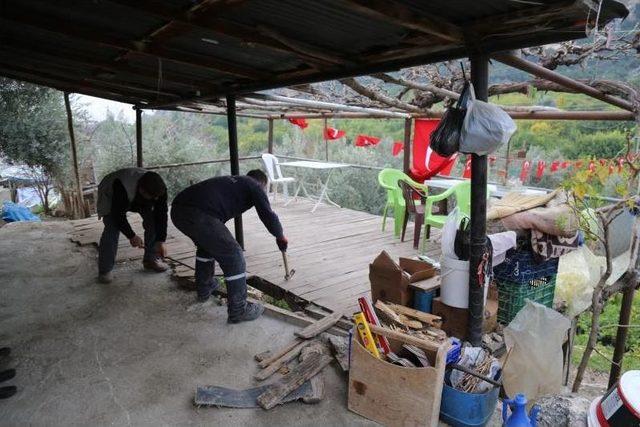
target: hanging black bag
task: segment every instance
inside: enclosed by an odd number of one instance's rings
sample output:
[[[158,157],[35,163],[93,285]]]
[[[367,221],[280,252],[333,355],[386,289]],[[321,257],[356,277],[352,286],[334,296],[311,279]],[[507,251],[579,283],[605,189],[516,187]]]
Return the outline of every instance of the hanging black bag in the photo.
[[[465,216],[462,219],[456,233],[454,244],[454,251],[459,259],[465,261],[469,260],[470,248],[470,222],[469,218]]]
[[[438,125],[431,134],[430,139],[430,146],[432,150],[441,156],[448,157],[456,153],[459,149],[462,129],[467,110],[467,104],[471,98],[472,85],[467,81],[465,81],[463,89],[456,103],[447,109]]]

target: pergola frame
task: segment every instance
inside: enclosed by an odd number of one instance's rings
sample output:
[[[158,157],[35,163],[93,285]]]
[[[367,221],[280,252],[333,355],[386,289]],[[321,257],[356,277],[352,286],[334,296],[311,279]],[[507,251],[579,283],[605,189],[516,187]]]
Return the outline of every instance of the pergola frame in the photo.
[[[574,120],[578,119],[633,120],[636,110],[627,101],[604,94],[586,85],[575,84],[551,71],[538,68],[503,51],[582,37],[585,24],[595,27],[628,13],[621,4],[608,0],[599,3],[589,0],[545,0],[535,4],[497,0],[477,8],[472,0],[442,7],[423,7],[401,0],[327,2],[325,14],[316,16],[310,12],[316,3],[303,1],[296,12],[308,27],[319,23],[329,30],[335,18],[349,17],[359,29],[366,29],[372,33],[357,46],[350,44],[357,31],[317,31],[311,41],[299,34],[300,21],[281,19],[279,4],[271,0],[219,1],[203,0],[187,3],[180,9],[150,0],[135,1],[111,0],[90,7],[75,2],[77,23],[55,8],[43,13],[32,1],[3,0],[3,18],[6,30],[1,47],[5,58],[0,61],[0,75],[60,89],[130,103],[136,106],[137,165],[143,167],[142,109],[166,109],[228,115],[231,174],[239,173],[236,117],[269,119],[269,150],[273,148],[273,120],[290,117],[399,118],[405,120],[405,168],[409,166],[411,118],[438,117],[441,111],[399,111],[393,108],[377,110],[297,99],[293,102],[271,94],[255,94],[256,91],[388,71],[467,56],[471,59],[471,76],[478,99],[488,99],[488,63],[490,55],[503,62],[620,107],[623,111],[601,112],[573,112],[521,110],[509,112],[513,118]],[[481,342],[483,295],[475,274],[485,245],[487,157],[472,155],[470,291],[469,339],[475,346]],[[133,29],[122,23],[122,31],[100,31],[105,22],[91,23],[123,12],[123,8],[142,19],[136,20],[137,38],[126,37]],[[34,39],[49,43],[47,35],[72,47],[67,51],[53,54]],[[202,36],[201,32],[212,32],[225,42],[205,54],[201,42],[216,44],[220,42]],[[165,74],[149,68],[149,61],[171,65]],[[239,57],[243,44],[256,55],[249,60]],[[242,219],[235,218],[237,240],[242,244]],[[174,39],[184,35],[193,51],[187,50]],[[109,59],[96,55],[102,51],[114,53]],[[101,7],[105,16],[97,15],[92,7]],[[31,40],[21,37],[31,33],[39,35]],[[247,20],[266,20],[253,26]],[[342,47],[335,52],[323,46]],[[255,68],[253,59],[261,61]]]

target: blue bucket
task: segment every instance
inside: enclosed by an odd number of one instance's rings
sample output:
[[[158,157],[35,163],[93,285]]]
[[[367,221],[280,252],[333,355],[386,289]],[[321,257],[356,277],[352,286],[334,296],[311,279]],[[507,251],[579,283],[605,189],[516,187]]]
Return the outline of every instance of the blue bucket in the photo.
[[[435,291],[416,290],[414,293],[414,309],[424,312],[428,313],[432,313],[432,304],[435,292]]]
[[[497,403],[500,387],[494,387],[490,391],[480,394],[463,392],[445,384],[443,385],[442,398],[440,412],[440,419],[454,427],[476,427],[485,426],[493,414]]]

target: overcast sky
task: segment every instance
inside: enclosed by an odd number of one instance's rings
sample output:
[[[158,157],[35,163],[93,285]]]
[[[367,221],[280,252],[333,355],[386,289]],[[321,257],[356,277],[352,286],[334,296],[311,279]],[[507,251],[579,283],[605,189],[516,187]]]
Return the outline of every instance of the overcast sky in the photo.
[[[92,119],[99,121],[104,120],[107,115],[107,111],[111,111],[114,115],[118,116],[118,114],[122,113],[125,119],[130,122],[135,122],[135,113],[131,105],[103,99],[84,95],[77,95],[76,102],[82,103]]]

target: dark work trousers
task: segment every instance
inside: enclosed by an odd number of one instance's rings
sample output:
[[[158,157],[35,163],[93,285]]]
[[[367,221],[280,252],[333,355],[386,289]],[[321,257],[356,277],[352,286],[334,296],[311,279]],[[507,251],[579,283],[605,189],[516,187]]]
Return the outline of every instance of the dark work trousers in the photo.
[[[105,274],[109,272],[113,269],[117,253],[120,231],[111,215],[107,215],[103,218],[104,229],[100,239],[98,253],[98,264],[99,274]],[[144,260],[153,260],[157,257],[154,250],[155,242],[155,224],[153,210],[146,210],[139,214],[143,217],[144,239],[145,246],[144,253]]]
[[[175,226],[192,240],[196,246],[196,270],[195,274],[198,296],[201,299],[208,297],[211,293],[215,286],[214,275],[214,261],[218,262],[223,272],[227,289],[228,307],[228,314],[230,318],[242,315],[245,309],[247,296],[246,273],[246,267],[242,249],[233,236],[222,221],[196,208],[190,207],[173,205],[171,209],[171,218]]]

